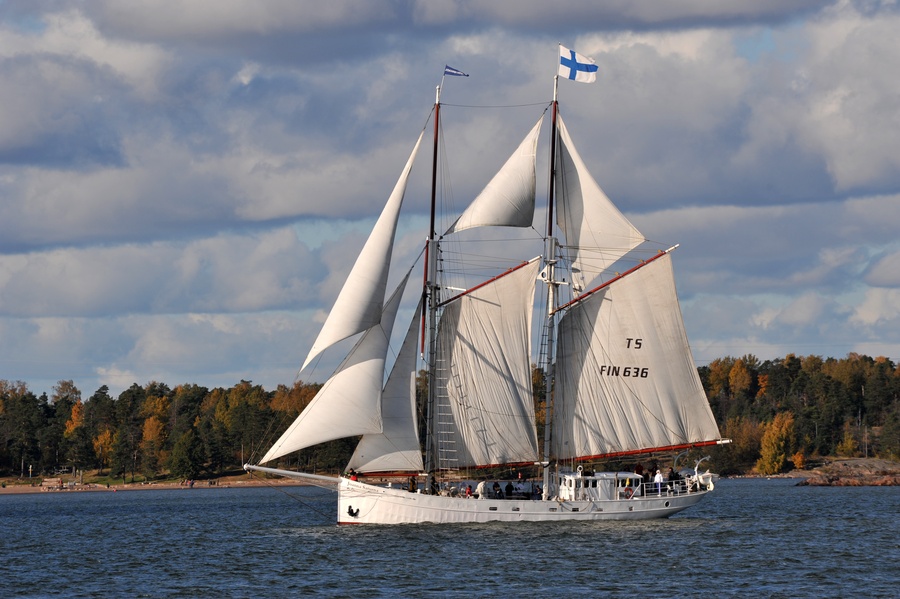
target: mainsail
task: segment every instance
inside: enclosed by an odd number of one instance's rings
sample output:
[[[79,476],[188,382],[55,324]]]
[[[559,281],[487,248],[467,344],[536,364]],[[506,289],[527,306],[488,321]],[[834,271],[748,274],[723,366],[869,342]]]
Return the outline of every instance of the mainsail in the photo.
[[[438,391],[435,400],[435,437],[440,468],[450,468],[531,462],[537,459],[537,451],[530,365],[531,329],[535,283],[540,264],[539,259],[534,259],[515,270],[454,299],[444,306],[438,332],[438,343],[434,375]]]
[[[666,253],[615,281],[572,306],[561,320],[559,329],[552,436],[554,455],[559,459],[583,459],[691,445],[719,439],[719,432],[705,395],[691,354],[678,304],[670,255]]]

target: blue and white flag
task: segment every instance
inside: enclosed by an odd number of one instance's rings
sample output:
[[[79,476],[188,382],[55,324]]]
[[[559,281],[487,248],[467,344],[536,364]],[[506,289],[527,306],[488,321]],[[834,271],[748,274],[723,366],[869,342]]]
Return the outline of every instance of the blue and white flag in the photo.
[[[461,76],[468,77],[469,75],[457,69],[453,68],[449,66],[445,66],[444,75]]]
[[[596,81],[596,73],[598,68],[594,63],[594,59],[579,54],[574,51],[560,45],[559,47],[560,55],[560,61],[558,72],[561,77],[580,82],[589,83]]]

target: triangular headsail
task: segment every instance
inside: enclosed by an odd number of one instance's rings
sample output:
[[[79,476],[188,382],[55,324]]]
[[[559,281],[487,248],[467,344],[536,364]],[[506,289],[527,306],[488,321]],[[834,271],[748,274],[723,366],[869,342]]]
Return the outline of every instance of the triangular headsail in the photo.
[[[418,328],[423,302],[420,300],[382,394],[383,431],[379,433],[365,434],[357,446],[348,466],[361,473],[410,471],[419,472],[424,470],[418,434],[416,405],[415,401]]]
[[[397,223],[411,168],[424,134],[423,130],[398,181],[375,226],[362,250],[302,367],[301,371],[320,353],[333,344],[372,327],[380,320]]]
[[[574,146],[562,118],[558,116],[558,125],[560,142],[558,166],[556,170],[557,224],[564,233],[566,254],[571,261],[573,290],[577,296],[595,278],[627,253],[645,241],[644,236],[628,220],[611,201],[592,177]]]
[[[332,376],[288,429],[269,450],[259,463],[264,463],[298,450],[331,440],[370,433],[380,433],[382,429],[382,388],[384,377],[385,359],[392,329],[402,295],[409,277],[409,272],[383,309],[379,322],[367,330]]]

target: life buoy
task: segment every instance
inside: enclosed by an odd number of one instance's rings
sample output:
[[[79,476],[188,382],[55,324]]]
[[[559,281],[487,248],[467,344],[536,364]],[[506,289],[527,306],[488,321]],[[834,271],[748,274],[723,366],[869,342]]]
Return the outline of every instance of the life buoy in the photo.
[[[626,500],[632,498],[633,494],[633,490],[631,487],[628,487],[624,488],[622,493]]]

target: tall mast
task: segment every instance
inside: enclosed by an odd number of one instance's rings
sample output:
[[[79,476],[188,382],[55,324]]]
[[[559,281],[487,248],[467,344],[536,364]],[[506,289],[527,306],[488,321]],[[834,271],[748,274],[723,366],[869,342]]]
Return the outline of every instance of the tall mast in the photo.
[[[544,464],[543,471],[542,500],[548,500],[551,474],[550,459],[552,412],[552,388],[554,376],[553,369],[553,358],[556,332],[554,324],[555,318],[555,307],[557,300],[557,285],[555,271],[557,251],[557,241],[554,235],[554,213],[557,129],[558,97],[558,74],[554,79],[552,110],[550,154],[550,181],[548,197],[547,224],[545,239],[545,254],[547,277],[547,317],[546,321],[547,335],[546,360],[544,366],[544,406],[545,412],[544,443],[542,460]]]
[[[426,476],[425,493],[430,493],[435,472],[434,438],[434,401],[436,384],[434,374],[435,364],[436,318],[438,303],[436,278],[438,250],[435,246],[436,191],[440,121],[440,100],[441,84],[436,89],[434,116],[434,133],[431,192],[430,223],[425,252],[425,266],[423,290],[427,304],[427,323],[423,322],[422,339],[422,350],[427,357],[427,378],[428,388],[425,406],[426,416],[425,465]],[[425,350],[425,332],[427,328],[428,341],[427,354]]]

